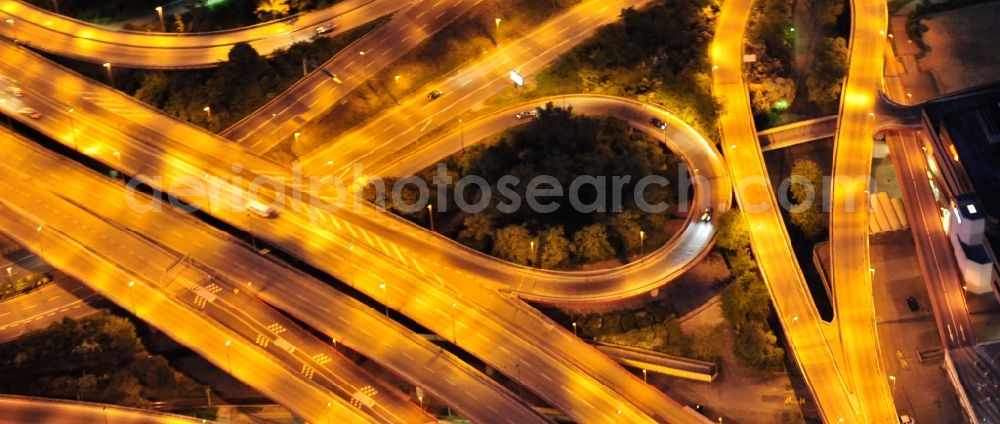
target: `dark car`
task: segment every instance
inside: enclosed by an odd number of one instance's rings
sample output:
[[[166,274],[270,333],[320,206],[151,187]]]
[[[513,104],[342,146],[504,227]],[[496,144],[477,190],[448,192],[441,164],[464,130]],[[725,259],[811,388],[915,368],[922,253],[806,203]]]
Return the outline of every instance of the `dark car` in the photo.
[[[525,110],[527,111],[522,111],[515,114],[515,118],[518,119],[532,118],[537,117],[539,113],[538,112],[537,110]]]
[[[655,117],[651,118],[649,122],[651,126],[664,130],[667,128],[667,124],[659,118]]]
[[[442,90],[438,89],[437,89],[427,94],[428,99],[433,100],[437,99],[438,98],[442,95],[444,94]]]
[[[906,301],[907,305],[911,311],[916,311],[919,309],[919,305],[915,297],[911,296],[907,297]]]

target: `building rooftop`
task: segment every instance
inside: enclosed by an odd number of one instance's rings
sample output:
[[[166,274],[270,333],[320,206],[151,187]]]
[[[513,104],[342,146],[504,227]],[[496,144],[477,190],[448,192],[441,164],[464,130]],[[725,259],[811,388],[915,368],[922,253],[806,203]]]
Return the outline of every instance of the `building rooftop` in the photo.
[[[985,214],[994,217],[1000,217],[1000,197],[991,194],[1000,192],[1000,84],[997,84],[926,103],[923,111],[933,130],[938,133],[946,131],[954,144],[959,158],[977,193],[981,194],[979,202],[972,206],[978,210],[978,204],[982,205]]]
[[[954,349],[949,349],[949,354],[957,372],[957,376],[976,416],[973,421],[979,423],[1000,423],[1000,367],[1000,342],[992,343]]]

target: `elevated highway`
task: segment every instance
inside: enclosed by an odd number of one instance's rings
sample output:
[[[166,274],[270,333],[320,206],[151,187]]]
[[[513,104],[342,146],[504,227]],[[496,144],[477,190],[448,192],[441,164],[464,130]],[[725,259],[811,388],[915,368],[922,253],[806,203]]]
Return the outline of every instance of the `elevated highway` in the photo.
[[[280,195],[283,212],[277,219],[253,221],[253,233],[335,276],[444,337],[450,336],[460,347],[484,360],[487,364],[521,383],[575,419],[589,421],[668,422],[694,422],[699,418],[559,327],[532,308],[454,270],[441,267],[406,247],[414,239],[380,213],[342,209],[333,215],[308,205],[316,200],[304,193],[301,201]],[[3,71],[16,76],[27,89],[50,93],[52,97],[36,100],[47,115],[45,120],[28,123],[46,134],[131,175],[143,175],[146,181],[171,193],[181,179],[205,182],[204,174],[233,177],[233,164],[240,164],[236,174],[246,179],[226,181],[220,188],[232,193],[245,193],[247,181],[267,163],[210,134],[179,123],[124,96],[80,79],[39,57],[3,44],[0,49],[10,60],[0,65]],[[230,202],[225,209],[206,207],[213,215],[245,230],[250,230],[245,212]],[[78,101],[87,113],[70,120],[65,103]],[[278,200],[271,190],[265,190],[259,198],[269,201]],[[90,134],[87,139],[72,140],[75,132]],[[129,116],[113,111],[109,105],[129,110]],[[196,195],[180,196],[200,203]],[[79,92],[87,92],[88,99],[81,99]],[[449,309],[455,318],[448,322]]]
[[[110,63],[114,66],[151,69],[184,69],[213,67],[227,60],[229,52],[236,43],[248,43],[263,56],[268,56],[297,42],[306,41],[316,35],[317,26],[332,24],[336,27],[323,35],[338,34],[409,6],[408,2],[389,0],[346,0],[328,8],[300,14],[284,19],[231,30],[202,33],[149,33],[108,28],[59,15],[18,0],[2,0],[0,4],[0,20],[12,22],[5,23],[3,35],[22,44],[61,56],[97,63]]]

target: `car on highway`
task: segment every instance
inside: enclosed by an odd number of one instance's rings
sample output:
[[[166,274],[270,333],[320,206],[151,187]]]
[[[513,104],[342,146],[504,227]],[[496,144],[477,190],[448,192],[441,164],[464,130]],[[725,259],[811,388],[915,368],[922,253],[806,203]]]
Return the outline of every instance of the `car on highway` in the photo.
[[[251,200],[247,202],[246,207],[247,211],[253,214],[263,218],[272,218],[276,217],[278,213],[276,209],[259,201],[255,200]]]
[[[24,94],[23,90],[19,87],[15,86],[10,86],[5,90],[9,93],[17,97],[22,97]]]
[[[36,120],[42,118],[42,113],[34,109],[27,107],[23,107],[17,110],[18,113],[29,117]]]
[[[521,120],[519,119],[532,118],[537,117],[539,114],[537,110],[525,110],[527,111],[522,111],[515,114],[515,118]]]
[[[667,126],[665,122],[658,118],[654,117],[652,118],[651,118],[649,122],[651,126],[664,130],[668,127]]]
[[[707,222],[711,221],[713,209],[710,207],[706,207],[708,208],[703,209],[700,219],[703,222]]]
[[[334,30],[337,27],[333,24],[327,24],[316,27],[314,31],[315,31],[316,35],[321,35]]]
[[[441,89],[436,89],[427,94],[427,98],[431,100],[434,100],[438,98],[444,94],[444,93]]]
[[[919,305],[915,297],[911,296],[906,298],[906,302],[908,307],[911,311],[916,311],[919,309]]]
[[[916,424],[916,420],[911,417],[907,415],[901,415],[900,418],[900,423],[903,424]]]

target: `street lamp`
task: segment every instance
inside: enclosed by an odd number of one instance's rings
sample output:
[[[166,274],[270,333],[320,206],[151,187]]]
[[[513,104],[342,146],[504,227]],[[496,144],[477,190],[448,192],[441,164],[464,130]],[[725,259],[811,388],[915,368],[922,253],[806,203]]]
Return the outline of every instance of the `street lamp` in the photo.
[[[644,377],[644,383],[648,384],[647,371],[646,369],[642,369],[643,379]]]
[[[133,315],[136,315],[136,308],[134,298],[134,293],[132,289],[135,285],[135,281],[129,281],[128,285],[129,289],[128,291],[129,293],[132,310]]]
[[[17,41],[17,36],[16,29],[14,25],[14,20],[12,19],[6,19],[5,22],[9,25],[10,29],[11,27],[12,37],[15,42]]]
[[[499,31],[501,20],[501,18],[496,18],[495,20],[496,32],[496,36],[495,34],[496,40],[496,44],[497,48],[500,48],[499,35],[500,37]]]
[[[385,313],[386,317],[389,317],[388,298],[387,288],[387,284],[384,282],[380,284],[379,288],[383,291],[384,295],[384,301]]]
[[[434,229],[433,204],[428,204],[427,206],[429,219],[430,227],[430,228],[433,233]]]
[[[229,374],[231,375],[233,374],[233,370],[231,360],[230,350],[231,340],[227,339],[225,342],[226,351],[228,367],[229,369]]]
[[[640,255],[644,255],[644,248],[645,232],[642,230],[639,231],[640,239]]]
[[[205,111],[207,115],[207,119],[210,120],[211,120],[212,117],[211,110],[210,106],[205,106],[203,109],[203,111]]]
[[[108,70],[107,71],[109,79],[109,83],[113,89],[114,87],[114,82],[112,70],[112,65],[109,61],[101,65]]]
[[[891,388],[893,398],[895,398],[896,378],[894,375],[889,375],[888,377],[891,383],[892,389]]]
[[[530,241],[529,245],[530,247],[530,255],[529,259],[532,265],[534,264],[535,260],[534,261],[535,253],[534,255],[535,249],[535,241]]]
[[[40,254],[44,255],[44,251],[42,241],[42,232],[44,224],[37,227],[36,228],[36,232],[38,240],[37,240],[39,251]]]
[[[293,133],[294,141],[297,145],[299,143],[299,139],[301,135],[301,133],[299,132],[295,132]]]
[[[75,120],[73,116],[75,109],[70,107],[68,110],[68,115],[70,119],[71,123],[71,131],[72,139],[74,146],[74,150],[79,151],[79,149],[76,135]]]
[[[166,32],[165,27],[165,23],[164,18],[163,9],[161,6],[157,6],[155,9],[158,15],[160,24],[160,31],[165,33]]]
[[[123,165],[123,161],[121,152],[119,151],[115,151],[111,154],[117,159],[118,163],[119,172],[121,175],[122,180],[124,181]]]
[[[572,326],[574,331],[574,336],[578,337],[578,333],[577,328],[578,326],[576,321],[572,322]]]

